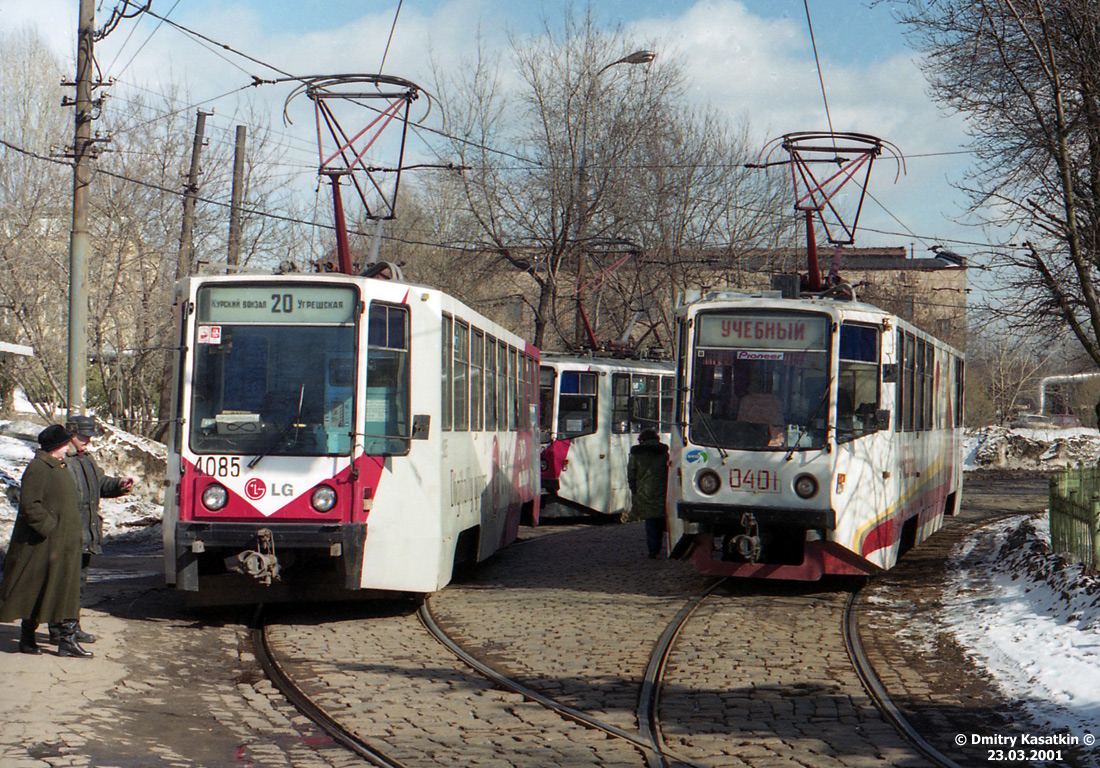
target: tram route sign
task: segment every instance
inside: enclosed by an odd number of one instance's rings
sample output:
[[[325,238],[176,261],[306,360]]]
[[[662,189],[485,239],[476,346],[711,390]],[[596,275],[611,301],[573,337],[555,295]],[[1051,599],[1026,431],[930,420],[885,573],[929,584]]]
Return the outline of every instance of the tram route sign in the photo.
[[[205,286],[198,294],[198,321],[203,324],[262,323],[342,324],[354,321],[358,311],[357,291],[352,286],[313,286],[285,283],[271,283],[263,285],[237,286]]]

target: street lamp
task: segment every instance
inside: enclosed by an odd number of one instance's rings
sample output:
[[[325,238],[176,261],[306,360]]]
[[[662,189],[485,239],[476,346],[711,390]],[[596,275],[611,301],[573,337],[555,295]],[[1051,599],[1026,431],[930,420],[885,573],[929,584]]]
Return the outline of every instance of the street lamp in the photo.
[[[577,202],[578,206],[576,235],[574,241],[578,249],[577,260],[577,279],[575,288],[577,307],[575,322],[575,345],[580,349],[583,345],[585,332],[581,309],[582,298],[580,292],[585,260],[584,244],[587,236],[587,124],[590,104],[594,98],[600,75],[612,67],[623,64],[634,65],[651,63],[656,57],[656,52],[643,49],[635,51],[604,66],[591,77],[585,99],[581,138],[580,165],[577,172],[578,190]]]

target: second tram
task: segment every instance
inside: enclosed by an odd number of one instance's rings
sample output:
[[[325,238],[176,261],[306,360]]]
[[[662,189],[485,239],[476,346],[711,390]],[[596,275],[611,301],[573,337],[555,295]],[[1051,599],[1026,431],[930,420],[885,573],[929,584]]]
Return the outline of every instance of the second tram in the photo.
[[[700,571],[723,575],[815,581],[825,574],[868,574],[892,567],[900,555],[938,530],[944,516],[958,513],[962,484],[962,424],[964,360],[958,351],[892,314],[862,302],[817,298],[784,299],[776,292],[755,295],[718,291],[690,297],[677,311],[677,377],[684,384],[678,393],[672,441],[668,518],[673,556],[691,556]]]
[[[674,364],[666,361],[585,355],[578,356],[546,354],[541,358],[539,388],[540,396],[541,474],[543,496],[542,517],[569,517],[594,514],[618,516],[630,509],[630,493],[627,483],[627,463],[630,449],[643,429],[656,429],[667,444],[669,435],[674,397]]]

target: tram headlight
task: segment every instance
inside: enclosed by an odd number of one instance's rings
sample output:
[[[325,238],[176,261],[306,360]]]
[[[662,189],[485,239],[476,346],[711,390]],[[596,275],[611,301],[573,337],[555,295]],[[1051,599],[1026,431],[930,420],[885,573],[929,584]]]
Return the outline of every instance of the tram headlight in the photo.
[[[311,495],[310,502],[313,508],[317,511],[322,513],[331,511],[335,507],[337,500],[337,495],[334,489],[326,485],[321,485],[315,489]]]
[[[540,469],[541,473],[545,473],[549,471],[549,466],[550,468],[549,461],[545,458],[540,458]]]
[[[217,483],[213,483],[205,488],[201,495],[201,500],[204,507],[210,511],[218,511],[222,509],[227,505],[229,498],[228,492],[225,487]]]
[[[819,486],[817,479],[813,476],[808,474],[802,474],[795,478],[794,483],[794,489],[796,493],[800,498],[807,499],[811,498],[817,493]]]
[[[721,479],[716,471],[709,469],[704,469],[696,475],[696,484],[700,492],[706,495],[713,495],[718,492],[721,485]]]

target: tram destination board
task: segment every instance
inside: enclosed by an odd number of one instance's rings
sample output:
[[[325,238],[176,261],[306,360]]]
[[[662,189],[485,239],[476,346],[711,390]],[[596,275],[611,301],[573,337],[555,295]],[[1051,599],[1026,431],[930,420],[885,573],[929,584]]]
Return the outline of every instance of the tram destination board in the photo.
[[[200,290],[198,296],[198,314],[200,323],[236,323],[263,322],[323,324],[354,322],[358,307],[357,293],[354,287],[329,285],[320,286],[280,283],[261,285],[208,285]]]

